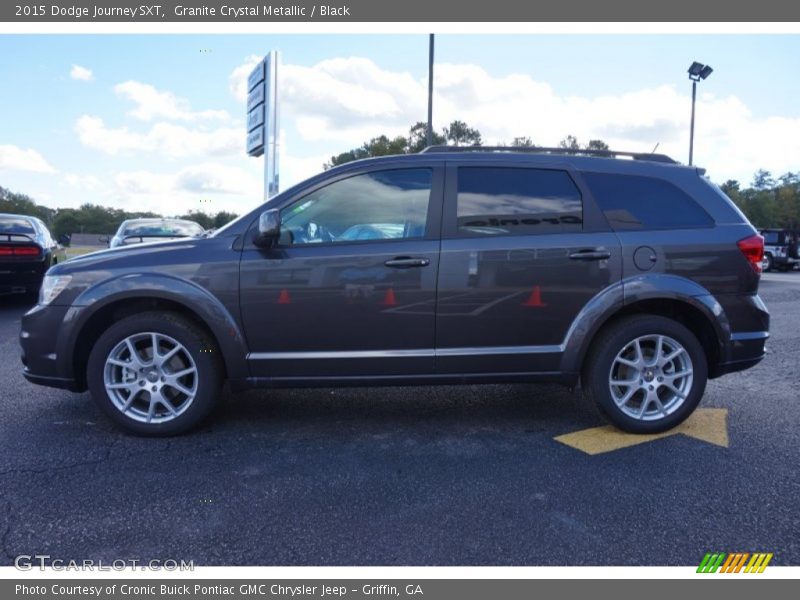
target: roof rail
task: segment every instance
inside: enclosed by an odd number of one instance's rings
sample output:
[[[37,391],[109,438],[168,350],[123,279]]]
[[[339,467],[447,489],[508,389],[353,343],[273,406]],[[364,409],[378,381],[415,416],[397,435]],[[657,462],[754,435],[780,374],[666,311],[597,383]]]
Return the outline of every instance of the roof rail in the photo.
[[[435,145],[426,147],[420,153],[448,153],[477,152],[507,152],[541,154],[557,154],[582,155],[613,158],[620,157],[627,157],[637,160],[676,164],[675,160],[665,154],[631,152],[608,150],[575,149],[544,147],[494,146],[457,146]]]

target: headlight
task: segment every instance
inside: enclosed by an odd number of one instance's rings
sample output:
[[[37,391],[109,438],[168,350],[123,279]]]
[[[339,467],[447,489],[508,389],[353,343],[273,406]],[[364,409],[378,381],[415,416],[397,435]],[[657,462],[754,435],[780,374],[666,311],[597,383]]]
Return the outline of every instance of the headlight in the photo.
[[[45,275],[40,289],[39,300],[39,304],[43,306],[52,302],[67,286],[71,282],[72,277],[68,275],[52,276],[54,275]]]

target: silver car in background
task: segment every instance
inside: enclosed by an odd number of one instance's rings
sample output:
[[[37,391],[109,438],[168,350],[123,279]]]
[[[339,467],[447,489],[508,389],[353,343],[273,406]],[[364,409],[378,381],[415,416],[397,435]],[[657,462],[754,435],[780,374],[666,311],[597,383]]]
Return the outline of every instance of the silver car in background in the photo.
[[[173,240],[190,237],[203,237],[206,232],[199,224],[193,221],[178,219],[148,218],[129,219],[122,223],[116,233],[108,242],[110,248],[127,245],[159,241]]]

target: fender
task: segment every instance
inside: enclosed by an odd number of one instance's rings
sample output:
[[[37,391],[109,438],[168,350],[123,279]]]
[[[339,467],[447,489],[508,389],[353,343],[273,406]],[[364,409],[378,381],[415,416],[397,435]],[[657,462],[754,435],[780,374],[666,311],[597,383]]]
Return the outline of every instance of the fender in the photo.
[[[72,377],[72,357],[80,331],[97,311],[118,301],[148,298],[168,300],[181,305],[198,316],[212,332],[219,346],[230,379],[242,379],[248,376],[246,357],[247,352],[245,339],[236,320],[219,299],[204,288],[190,281],[158,273],[128,274],[101,281],[83,291],[73,302],[64,318],[63,325],[60,329],[56,347],[59,373],[66,377]]]
[[[731,335],[731,327],[722,307],[713,295],[701,285],[688,279],[672,275],[662,274],[643,274],[627,278],[604,289],[588,302],[573,321],[563,343],[563,351],[560,370],[574,378],[580,373],[583,361],[595,336],[610,318],[626,307],[644,300],[658,299],[679,301],[690,305],[701,312],[713,327],[719,347],[721,361],[726,361]]]

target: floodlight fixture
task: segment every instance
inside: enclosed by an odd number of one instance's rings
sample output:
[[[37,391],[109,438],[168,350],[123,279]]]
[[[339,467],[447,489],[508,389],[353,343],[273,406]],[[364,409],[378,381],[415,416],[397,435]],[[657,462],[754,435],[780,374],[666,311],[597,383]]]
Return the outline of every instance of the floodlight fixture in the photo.
[[[693,165],[693,150],[694,140],[695,118],[696,90],[696,86],[698,81],[704,80],[713,72],[713,68],[699,62],[693,61],[688,70],[689,78],[692,82],[692,94],[691,117],[690,134],[689,157],[689,165]]]

